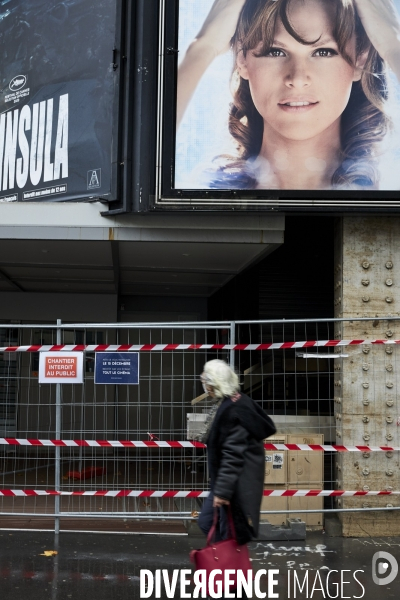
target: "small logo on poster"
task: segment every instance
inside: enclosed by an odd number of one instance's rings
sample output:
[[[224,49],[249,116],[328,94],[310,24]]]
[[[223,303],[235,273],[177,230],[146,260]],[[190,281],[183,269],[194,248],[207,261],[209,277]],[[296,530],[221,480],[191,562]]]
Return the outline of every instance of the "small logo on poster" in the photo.
[[[16,104],[25,98],[26,99],[30,94],[30,88],[26,88],[27,81],[27,77],[24,75],[17,75],[10,81],[9,86],[10,93],[5,93],[4,100],[5,103],[11,103]]]
[[[26,84],[27,79],[26,76],[22,75],[18,75],[12,79],[9,85],[9,89],[14,92],[17,91],[21,90]]]
[[[87,189],[93,189],[100,188],[101,186],[101,169],[96,169],[88,171],[87,180]]]

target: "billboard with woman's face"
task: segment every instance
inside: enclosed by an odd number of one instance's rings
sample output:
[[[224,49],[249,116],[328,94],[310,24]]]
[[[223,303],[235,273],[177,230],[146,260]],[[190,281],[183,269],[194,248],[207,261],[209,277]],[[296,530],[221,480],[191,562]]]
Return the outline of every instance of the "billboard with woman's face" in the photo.
[[[215,207],[231,204],[261,205],[266,204],[385,207],[399,206],[400,174],[399,110],[400,92],[400,0],[180,0],[177,17],[178,80],[176,91],[176,125],[173,156],[163,183],[163,199],[181,204],[211,204]]]

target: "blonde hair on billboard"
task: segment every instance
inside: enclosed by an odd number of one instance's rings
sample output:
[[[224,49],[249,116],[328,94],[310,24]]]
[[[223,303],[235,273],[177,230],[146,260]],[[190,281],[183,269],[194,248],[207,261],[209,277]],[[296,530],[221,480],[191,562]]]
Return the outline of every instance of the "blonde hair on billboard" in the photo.
[[[391,121],[385,111],[385,104],[388,98],[387,79],[385,63],[371,43],[364,29],[352,0],[319,0],[335,7],[335,20],[333,33],[341,54],[346,61],[353,65],[353,61],[346,51],[347,44],[354,34],[356,35],[356,48],[357,58],[362,55],[367,55],[360,82],[354,82],[350,98],[341,120],[342,158],[341,164],[332,176],[332,189],[350,189],[356,187],[366,189],[377,189],[379,185],[379,171],[378,164],[379,146],[388,131]],[[288,14],[290,3],[294,0],[246,0],[240,15],[232,44],[235,56],[241,51],[245,54],[261,44],[258,54],[265,55],[272,46],[278,21],[279,19],[290,35],[302,44],[313,43],[305,41],[292,27]],[[229,130],[237,144],[238,158],[232,158],[226,165],[226,172],[239,171],[242,164],[243,169],[242,178],[246,179],[246,170],[249,189],[257,183],[245,163],[248,159],[257,157],[261,148],[263,133],[263,120],[253,102],[248,81],[240,77],[235,71],[236,84],[229,119]]]
[[[206,384],[213,387],[214,393],[217,398],[222,398],[226,396],[230,397],[237,393],[239,389],[239,379],[237,375],[234,371],[225,361],[217,359],[206,362],[203,369],[203,379]]]

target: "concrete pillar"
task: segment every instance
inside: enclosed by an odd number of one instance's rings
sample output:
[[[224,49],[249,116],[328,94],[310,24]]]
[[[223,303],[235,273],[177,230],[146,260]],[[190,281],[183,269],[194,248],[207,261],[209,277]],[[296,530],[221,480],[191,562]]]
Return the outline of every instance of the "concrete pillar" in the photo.
[[[347,321],[335,327],[335,337],[343,339],[400,339],[400,321],[386,320],[390,316],[400,316],[400,217],[343,217],[337,221],[335,241],[335,317],[349,319],[356,317],[370,317],[368,322]],[[400,413],[400,347],[380,345],[347,347],[344,351],[349,358],[335,359],[334,395],[337,430],[337,445],[400,446],[400,428],[397,423]],[[400,490],[399,452],[386,452],[358,453],[348,452],[337,456],[336,472],[337,488],[347,490]],[[342,513],[340,517],[344,536],[400,535],[400,511],[387,512]],[[338,508],[400,506],[400,496],[370,497],[338,499]]]

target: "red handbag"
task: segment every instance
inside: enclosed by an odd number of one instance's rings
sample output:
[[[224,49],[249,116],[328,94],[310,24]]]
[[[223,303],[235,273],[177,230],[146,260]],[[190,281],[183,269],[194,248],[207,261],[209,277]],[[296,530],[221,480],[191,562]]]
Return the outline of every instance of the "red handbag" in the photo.
[[[197,570],[202,570],[206,571],[207,583],[207,592],[209,595],[209,577],[212,570],[219,569],[223,573],[215,575],[214,582],[222,581],[222,591],[225,586],[224,576],[225,570],[229,569],[235,571],[229,578],[232,583],[230,586],[230,590],[237,588],[237,571],[241,570],[247,580],[249,569],[253,578],[252,568],[249,556],[247,545],[239,545],[236,539],[236,535],[230,506],[228,506],[229,538],[223,541],[215,542],[214,540],[218,518],[218,508],[214,509],[214,519],[213,524],[207,536],[207,545],[203,549],[197,550],[193,550],[190,554],[190,559],[195,565]]]

